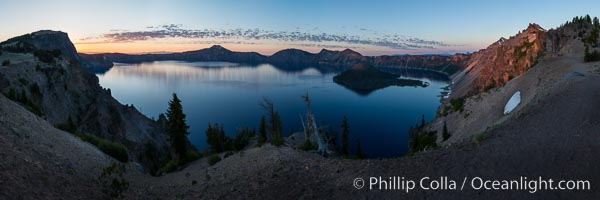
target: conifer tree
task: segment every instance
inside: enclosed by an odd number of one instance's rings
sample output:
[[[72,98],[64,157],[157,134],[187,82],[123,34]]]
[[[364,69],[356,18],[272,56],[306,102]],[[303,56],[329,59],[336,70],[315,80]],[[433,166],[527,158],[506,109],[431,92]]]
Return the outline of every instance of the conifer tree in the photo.
[[[450,136],[449,132],[448,134],[447,124],[446,126],[446,121],[444,121],[442,135],[444,141],[446,141]]]
[[[345,117],[344,115],[341,126],[342,130],[342,153],[344,156],[348,156],[349,154],[349,145],[348,141],[349,133],[349,128],[346,115]]]
[[[356,142],[356,157],[359,159],[363,159],[365,156],[362,151],[361,145],[360,143],[360,139],[357,139]]]
[[[261,117],[259,127],[258,144],[260,146],[261,146],[267,141],[266,124],[264,115],[262,116]]]
[[[181,101],[174,92],[173,96],[171,101],[169,101],[169,106],[167,112],[167,131],[172,146],[175,151],[177,157],[180,159],[187,153],[187,138],[189,126],[186,123],[186,116],[183,112],[182,108]]]

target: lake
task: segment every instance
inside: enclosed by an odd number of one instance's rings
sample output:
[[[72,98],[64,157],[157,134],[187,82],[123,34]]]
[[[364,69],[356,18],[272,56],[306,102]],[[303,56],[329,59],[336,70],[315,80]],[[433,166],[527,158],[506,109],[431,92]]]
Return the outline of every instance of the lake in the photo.
[[[301,70],[290,71],[267,64],[253,66],[226,62],[194,62],[160,61],[135,64],[117,64],[104,74],[97,74],[102,87],[111,89],[113,96],[123,104],[132,104],[145,115],[156,119],[160,113],[165,113],[173,92],[181,99],[190,129],[189,139],[200,150],[207,148],[204,132],[209,122],[223,124],[227,135],[233,136],[237,129],[245,127],[258,128],[260,116],[264,114],[259,103],[265,96],[273,101],[283,120],[283,132],[286,136],[292,131],[302,130],[300,115],[305,114],[305,104],[301,97],[308,92],[312,102],[312,111],[319,125],[325,129],[340,132],[340,125],[344,114],[349,118],[351,151],[354,152],[355,139],[360,139],[363,151],[370,157],[388,157],[401,156],[408,151],[408,129],[420,120],[423,113],[428,121],[433,118],[439,104],[440,94],[448,82],[426,76],[415,77],[412,72],[402,77],[422,80],[431,84],[427,87],[406,87],[392,86],[374,91],[367,94],[359,94],[333,82],[332,77],[336,75],[336,71],[320,69],[316,67],[307,67]]]

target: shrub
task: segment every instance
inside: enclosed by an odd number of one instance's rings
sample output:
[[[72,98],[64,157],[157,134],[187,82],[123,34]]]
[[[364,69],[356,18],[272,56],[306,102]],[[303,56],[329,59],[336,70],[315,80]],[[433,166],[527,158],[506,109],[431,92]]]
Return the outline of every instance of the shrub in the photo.
[[[61,55],[61,51],[57,49],[53,50],[37,50],[34,52],[34,56],[36,57],[42,62],[50,64],[53,64],[55,60],[54,59],[59,57]]]
[[[130,184],[123,178],[123,174],[127,171],[124,165],[115,163],[112,164],[105,168],[103,170],[98,179],[98,181],[102,187],[102,192],[110,197],[110,199],[118,199],[123,198],[123,192],[127,190]]]
[[[75,134],[76,132],[76,126],[72,120],[71,116],[69,116],[66,122],[62,123],[58,123],[54,125],[55,127],[55,128],[71,133]],[[85,138],[81,136],[79,136],[81,139],[85,141]],[[91,143],[93,144],[97,146],[97,144]]]
[[[2,62],[2,66],[6,66],[10,65],[10,60],[7,59]]]
[[[221,161],[221,157],[219,155],[215,154],[211,155],[208,159],[208,164],[211,166],[215,164],[220,161]]]
[[[8,93],[7,97],[12,100],[15,101],[17,100],[17,93],[15,89],[14,88],[10,88]]]
[[[188,151],[180,162],[180,165],[194,161],[203,157],[203,154],[195,151]]]
[[[451,99],[450,102],[451,106],[453,111],[458,111],[462,112],[464,109],[464,98],[457,98],[455,99]]]
[[[450,138],[451,135],[449,133],[447,128],[446,121],[444,121],[442,135],[444,141],[445,141]]]
[[[126,148],[121,144],[113,142],[110,141],[93,135],[81,133],[76,133],[77,137],[78,136],[84,141],[94,145],[103,152],[112,157],[122,162],[127,162],[128,160],[128,154]]]
[[[233,141],[234,150],[238,151],[242,150],[249,144],[250,138],[254,137],[255,133],[255,131],[248,128],[245,128],[238,130]]]
[[[430,132],[419,132],[412,134],[411,133],[410,142],[410,151],[409,149],[408,155],[412,155],[415,153],[429,149],[438,147],[436,142],[437,138],[437,133],[436,131],[432,131]]]
[[[487,139],[488,136],[486,132],[481,132],[483,133],[476,134],[473,140],[473,142],[477,144],[481,142],[486,139]]]
[[[177,170],[178,166],[178,162],[175,160],[169,160],[168,162],[163,165],[163,167],[161,167],[160,171],[164,173],[169,173],[174,171]]]
[[[317,150],[318,147],[316,143],[313,143],[309,140],[305,140],[298,148],[304,151]]]
[[[228,152],[226,152],[223,157],[224,158],[226,158],[230,156],[234,155],[234,152],[230,151]]]
[[[30,86],[30,93],[35,96],[41,96],[42,94],[40,89],[37,83],[32,83]]]
[[[591,53],[587,46],[585,49],[584,56],[584,62],[591,62],[600,61],[600,52],[596,50],[592,50]]]
[[[105,153],[122,162],[127,162],[128,160],[128,156],[126,148],[122,145],[120,144],[101,139],[98,148]]]

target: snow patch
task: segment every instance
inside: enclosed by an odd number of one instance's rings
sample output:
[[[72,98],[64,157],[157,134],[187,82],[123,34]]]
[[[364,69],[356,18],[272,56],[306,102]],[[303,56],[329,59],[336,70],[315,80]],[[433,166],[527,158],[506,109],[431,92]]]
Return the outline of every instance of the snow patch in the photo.
[[[519,105],[521,100],[520,91],[516,91],[518,92],[515,92],[506,104],[504,108],[504,114],[508,114],[509,113],[515,108]]]

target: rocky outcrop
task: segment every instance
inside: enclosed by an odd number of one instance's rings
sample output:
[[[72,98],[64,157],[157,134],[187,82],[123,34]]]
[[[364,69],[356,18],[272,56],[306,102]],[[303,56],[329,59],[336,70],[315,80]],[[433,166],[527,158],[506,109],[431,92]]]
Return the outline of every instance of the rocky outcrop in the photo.
[[[3,46],[8,46],[15,45],[19,43],[29,44],[33,46],[34,48],[42,50],[60,50],[64,57],[72,59],[79,60],[79,57],[76,50],[74,46],[70,41],[67,33],[57,31],[43,30],[28,34],[26,34],[21,36],[9,39],[7,41],[0,43]]]
[[[546,46],[546,30],[535,24],[530,24],[527,28],[518,34],[507,39],[503,38],[492,44],[485,49],[481,50],[470,55],[464,71],[458,74],[453,77],[453,82],[455,82],[453,86],[452,98],[470,96],[481,92],[504,84],[513,78],[522,74],[534,65],[535,65],[538,59],[543,53]]]
[[[55,125],[63,125],[73,123],[77,132],[95,135],[125,145],[128,150],[129,158],[139,162],[146,166],[160,166],[156,163],[168,156],[170,147],[163,129],[154,121],[149,119],[138,111],[133,105],[122,105],[110,95],[110,91],[101,87],[96,76],[84,68],[78,60],[77,54],[65,33],[59,32],[42,31],[22,36],[8,40],[5,44],[17,42],[32,44],[36,47],[32,51],[61,48],[62,56],[53,59],[50,63],[42,62],[30,53],[26,52],[14,52],[6,51],[0,56],[3,60],[7,59],[11,60],[10,65],[0,67],[0,91],[12,99],[21,103],[30,110]]]

